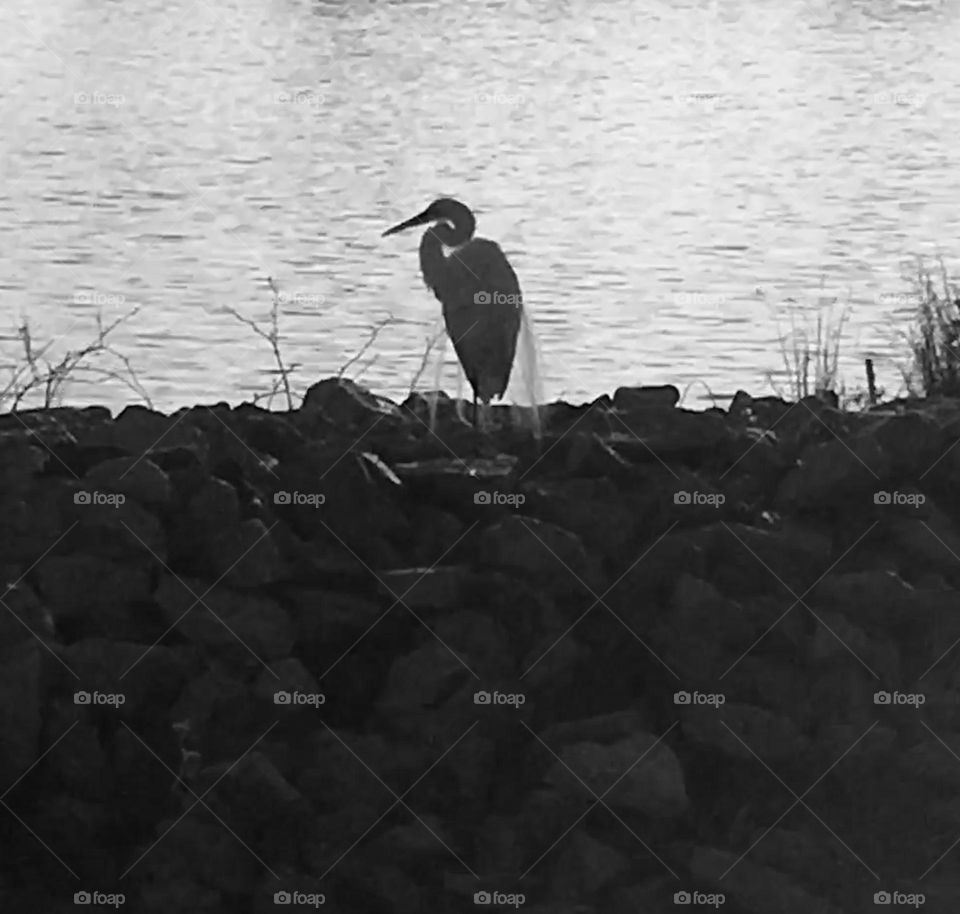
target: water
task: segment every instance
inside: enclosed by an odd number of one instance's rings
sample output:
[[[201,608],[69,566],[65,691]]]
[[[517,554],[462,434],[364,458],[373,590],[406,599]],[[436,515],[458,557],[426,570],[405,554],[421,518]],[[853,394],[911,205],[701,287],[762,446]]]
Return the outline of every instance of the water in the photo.
[[[581,400],[632,383],[698,383],[689,396],[765,390],[765,372],[782,368],[777,338],[789,321],[778,302],[789,295],[814,308],[820,290],[853,306],[841,354],[848,384],[862,383],[862,358],[874,357],[880,383],[896,388],[908,301],[901,263],[913,254],[959,256],[957,138],[960,133],[960,0],[748,0],[714,2],[609,0],[318,2],[314,0],[43,0],[6,0],[0,16],[0,336],[11,337],[22,314],[52,358],[91,342],[98,311],[107,322],[140,305],[140,312],[110,335],[160,409],[223,399],[236,403],[272,385],[270,347],[224,308],[263,323],[270,312],[269,275],[281,289],[280,345],[298,390],[341,369],[388,313],[395,319],[348,372],[387,396],[403,397],[416,374],[440,307],[418,278],[417,232],[381,240],[380,232],[442,194],[458,196],[478,214],[478,234],[498,240],[514,265],[536,326],[545,396]],[[65,402],[105,402],[114,407],[138,399],[119,383],[93,378],[71,385]],[[0,363],[13,359],[17,340],[0,338]]]

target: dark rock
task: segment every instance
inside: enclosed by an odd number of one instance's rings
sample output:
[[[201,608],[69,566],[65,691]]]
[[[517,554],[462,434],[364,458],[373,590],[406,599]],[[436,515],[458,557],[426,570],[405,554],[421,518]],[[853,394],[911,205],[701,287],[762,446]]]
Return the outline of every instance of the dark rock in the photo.
[[[22,431],[13,430],[8,432],[0,432],[0,492],[8,492],[26,487],[37,473],[42,472],[47,460],[47,452],[30,440],[30,436]]]
[[[479,509],[489,510],[493,506],[492,492],[512,493],[515,486],[516,458],[503,455],[492,459],[484,458],[462,459],[458,457],[399,464],[394,465],[393,469],[417,501],[431,503],[459,517],[477,515]]]
[[[739,523],[712,525],[701,532],[711,534],[705,541],[710,578],[725,592],[742,594],[768,592],[787,595],[792,591],[798,596],[811,587],[835,559],[831,539],[815,526],[804,522],[792,521],[774,529]]]
[[[955,838],[960,808],[942,789],[959,781],[945,748],[960,730],[954,667],[960,632],[956,486],[960,465],[960,398],[905,402],[862,413],[842,412],[830,396],[791,403],[737,392],[729,412],[680,410],[675,389],[624,389],[586,405],[550,404],[543,438],[512,426],[509,406],[495,407],[496,427],[481,436],[454,416],[458,403],[442,398],[434,434],[416,397],[402,410],[336,378],[313,388],[304,408],[284,413],[222,403],[162,414],[133,407],[119,417],[66,409],[0,419],[0,780],[12,786],[10,810],[66,860],[84,885],[108,890],[132,864],[127,903],[138,911],[273,911],[275,891],[308,893],[286,905],[380,911],[466,910],[478,889],[523,892],[530,912],[673,911],[675,890],[713,887],[735,911],[854,911],[869,904],[875,886],[802,810],[786,821],[783,785],[820,771],[813,807],[831,808],[831,827],[880,872],[923,872]],[[0,908],[63,912],[75,889],[53,859],[13,823],[1,840]],[[926,882],[928,905],[946,904],[956,893],[947,876]],[[615,816],[590,812],[599,795]]]
[[[174,626],[181,635],[222,656],[259,664],[288,656],[295,638],[295,626],[287,613],[269,597],[233,591],[220,586],[212,588],[200,581],[191,579],[184,581],[164,576],[157,589],[155,598],[169,625]]]
[[[338,892],[338,900],[347,910],[360,910],[373,912],[394,911],[398,914],[417,914],[425,909],[419,885],[398,867],[389,863],[381,863],[373,868],[358,864],[354,861],[346,863],[342,877],[346,880]]]
[[[271,455],[280,461],[293,461],[306,445],[306,438],[297,428],[289,416],[282,416],[250,406],[244,405],[234,410],[235,427],[240,437],[257,455]]]
[[[628,475],[633,468],[633,464],[619,453],[609,442],[609,429],[603,437],[590,431],[577,435],[546,436],[544,443],[543,454],[536,462],[540,472],[569,477],[586,477],[590,478]]]
[[[874,493],[886,488],[893,470],[893,464],[890,456],[875,439],[863,435],[850,441],[832,440],[822,443],[810,443],[800,455],[799,465],[785,476],[777,493],[775,505],[782,510],[812,510],[854,504],[865,512],[872,505]]]
[[[68,688],[78,712],[102,713],[125,718],[143,716],[149,708],[164,707],[176,697],[189,675],[190,663],[183,655],[164,645],[118,641],[105,638],[88,638],[58,650],[60,663],[53,667],[63,687]],[[116,705],[98,703],[92,694],[122,695],[122,702]],[[84,708],[75,701],[75,692],[87,692],[91,697]]]
[[[223,573],[223,580],[227,585],[239,588],[254,588],[281,580],[286,570],[286,564],[272,530],[267,528],[263,521],[258,518],[249,518],[241,522],[234,535],[217,541],[218,549],[211,556],[210,567]]]
[[[0,416],[0,431],[27,429],[40,439],[66,436],[75,439],[89,429],[103,426],[111,422],[111,411],[105,407],[99,406],[89,406],[84,408],[70,407],[48,407],[25,410],[19,410]]]
[[[296,588],[287,594],[290,611],[298,627],[297,643],[301,657],[305,658],[309,666],[331,663],[362,635],[372,628],[387,608],[375,601],[353,593],[340,593],[325,589]],[[396,600],[390,599],[389,604],[393,604]]]
[[[938,509],[933,508],[923,520],[917,515],[892,514],[884,525],[884,531],[892,548],[888,567],[896,563],[897,570],[901,577],[933,572],[939,574],[954,589],[960,588],[960,565],[954,557],[960,555],[960,534],[955,523]]]
[[[270,496],[276,516],[290,525],[291,529],[304,539],[317,538],[346,547],[370,564],[386,564],[376,552],[382,537],[402,537],[408,534],[408,521],[399,504],[401,486],[385,478],[382,472],[373,469],[365,458],[348,450],[326,446],[310,448],[295,465],[278,467],[274,490]]]
[[[693,853],[690,864],[691,873],[698,879],[707,880],[716,886],[715,891],[722,892],[748,912],[775,912],[779,914],[809,914],[812,910],[827,914],[841,914],[841,910],[795,884],[784,874],[772,868],[762,866],[740,859],[741,855],[727,852],[715,848],[697,847]]]
[[[326,904],[332,906],[337,899],[331,897],[329,881],[298,871],[292,867],[277,865],[275,873],[263,874],[252,896],[251,914],[277,914],[277,906],[282,904],[285,911],[298,912],[315,912],[322,909]]]
[[[100,463],[88,471],[83,478],[83,483],[86,489],[122,493],[147,507],[162,511],[170,505],[172,490],[168,476],[157,465],[147,458],[120,457]]]
[[[638,526],[645,520],[638,498],[628,496],[608,478],[572,479],[560,481],[544,481],[525,489],[523,493],[527,500],[523,507],[523,513],[565,528],[580,537],[585,546],[592,551],[622,560],[635,550]]]
[[[108,756],[101,745],[97,729],[90,721],[76,721],[75,716],[76,706],[61,709],[46,723],[44,737],[50,747],[45,757],[52,778],[58,787],[83,800],[104,802],[110,798],[113,790],[113,774]]]
[[[198,779],[197,792],[202,795],[216,783],[217,787],[208,804],[222,819],[234,823],[233,827],[255,849],[272,845],[271,850],[276,862],[295,863],[299,833],[307,828],[312,812],[309,804],[300,792],[288,782],[264,754],[255,749],[235,760],[203,768]]]
[[[405,560],[410,564],[428,566],[445,558],[445,554],[461,539],[466,529],[466,525],[456,514],[433,506],[415,503],[405,506],[412,530],[417,530],[417,537],[407,539],[401,546]]]
[[[613,398],[613,407],[618,410],[628,412],[640,409],[659,408],[672,408],[676,406],[680,398],[679,390],[673,385],[657,386],[623,387],[617,389]]]
[[[434,412],[434,420],[449,421],[454,408],[454,402],[445,391],[412,391],[401,405],[401,409],[410,412],[423,425],[428,429],[431,421],[431,412]]]
[[[559,759],[547,773],[546,780],[557,789],[568,793],[572,792],[586,801],[602,794],[607,805],[617,809],[634,811],[656,818],[679,816],[686,810],[689,803],[684,784],[683,770],[674,753],[654,736],[637,732],[631,738],[607,745],[590,742],[579,742],[563,748],[559,753]]]
[[[241,509],[236,489],[229,483],[219,478],[211,478],[200,486],[186,505],[186,509],[175,524],[176,536],[172,538],[177,550],[171,557],[171,563],[189,573],[210,571],[230,585],[242,588],[254,587],[276,581],[283,571],[284,561],[270,530],[260,518],[241,519]]]
[[[36,567],[35,574],[39,591],[55,622],[59,625],[68,622],[78,623],[80,631],[96,632],[118,637],[130,637],[143,627],[142,606],[150,601],[152,586],[151,576],[146,570],[90,555],[52,555],[43,559]]]
[[[472,584],[473,576],[468,566],[437,566],[430,568],[418,568],[400,569],[384,572],[378,576],[382,584],[381,591],[392,600],[402,600],[403,604],[413,610],[432,609],[453,609],[462,605],[466,589]]]
[[[0,491],[0,555],[5,563],[22,562],[28,565],[36,561],[38,557],[45,554],[63,535],[69,524],[65,522],[60,508],[62,491],[51,486],[24,492],[14,490],[6,492]]]
[[[718,707],[695,705],[681,707],[681,728],[684,734],[696,742],[712,746],[725,755],[744,760],[759,758],[768,763],[796,758],[807,751],[809,744],[796,724],[785,716],[775,715],[766,710],[748,705],[728,702]]]
[[[514,515],[484,530],[478,542],[478,559],[486,565],[519,571],[535,578],[554,577],[566,573],[573,581],[589,573],[590,563],[585,549],[577,536],[561,527],[529,517]]]
[[[816,605],[829,607],[845,614],[855,623],[866,623],[871,626],[894,626],[902,620],[906,620],[917,610],[917,592],[893,572],[877,570],[828,575],[818,582],[812,594]]]
[[[67,486],[59,500],[60,510],[67,528],[61,548],[62,552],[72,551],[109,559],[129,561],[142,566],[154,566],[167,561],[167,541],[161,522],[143,506],[121,494],[85,491],[82,483]]]
[[[10,786],[28,771],[40,754],[39,737],[41,726],[41,660],[40,653],[43,649],[38,642],[31,640],[12,650],[8,647],[0,660],[0,781]]]
[[[396,859],[413,858],[417,859],[446,857],[450,854],[447,848],[454,843],[443,821],[436,815],[426,814],[419,817],[420,821],[415,821],[409,825],[397,825],[387,830],[374,844],[382,859]]]
[[[280,692],[292,693],[298,692],[304,695],[315,695],[322,694],[315,678],[305,666],[296,658],[289,658],[273,662],[270,669],[261,670],[253,692],[264,701],[275,704],[279,710],[287,710],[282,707],[283,700],[278,701],[276,696]],[[290,706],[294,704],[292,700],[284,704]]]
[[[169,843],[161,843],[152,847],[165,832],[171,830],[177,820],[157,822],[157,835],[141,848],[136,848],[131,861],[143,858],[136,871],[141,881],[137,887],[136,909],[147,914],[168,914],[172,911],[185,910],[195,911],[199,914],[220,914],[223,900],[220,890],[203,886],[195,872],[198,862],[195,855],[186,854]],[[237,885],[242,885],[246,876],[239,872]]]
[[[469,665],[455,652],[438,640],[430,640],[409,654],[397,658],[392,663],[377,706],[379,713],[391,717],[397,722],[408,721],[425,732],[429,730],[438,734],[442,732],[443,724],[435,713],[426,717],[422,711],[427,708],[437,708],[455,692],[466,686],[471,686]]]
[[[734,437],[721,416],[708,413],[698,413],[681,409],[662,410],[648,409],[630,414],[630,419],[623,424],[622,430],[615,431],[605,439],[617,452],[633,462],[664,461],[675,458],[695,465],[727,452]]]
[[[301,406],[301,413],[319,413],[330,423],[339,427],[346,426],[351,427],[366,421],[377,421],[390,417],[398,419],[402,416],[400,409],[387,399],[373,394],[351,380],[336,378],[319,381],[308,389]]]
[[[887,456],[892,473],[915,479],[929,471],[944,454],[947,444],[947,438],[940,424],[931,416],[917,412],[908,414],[883,417],[875,426],[869,427],[868,433],[874,437]]]
[[[55,633],[55,622],[47,603],[42,602],[29,584],[23,580],[17,567],[0,566],[0,646],[12,647],[22,642],[35,638],[42,642],[53,640]]]
[[[638,710],[624,710],[585,719],[580,719],[554,724],[543,730],[542,739],[555,750],[565,745],[580,742],[589,742],[607,744],[627,740],[638,732],[647,728],[647,722]]]
[[[885,682],[900,681],[899,651],[892,641],[879,643],[854,624],[844,614],[822,611],[817,613],[818,624],[808,645],[807,660],[812,665],[826,661],[854,659],[870,668]]]
[[[643,538],[636,546],[636,555],[614,585],[610,598],[611,604],[629,612],[632,617],[653,611],[658,604],[663,604],[673,592],[677,579],[685,570],[701,578],[709,574],[707,563],[708,551],[712,546],[712,537],[698,533],[664,533]]]
[[[208,447],[203,435],[199,430],[163,414],[135,404],[123,410],[110,425],[96,426],[78,440],[86,447],[104,446],[118,449],[134,458],[149,455],[156,462],[156,455],[180,448],[192,449],[205,464],[208,451]]]
[[[577,829],[566,841],[555,866],[554,884],[558,892],[568,897],[576,897],[578,893],[584,892],[593,897],[619,875],[629,870],[631,862],[627,855]]]

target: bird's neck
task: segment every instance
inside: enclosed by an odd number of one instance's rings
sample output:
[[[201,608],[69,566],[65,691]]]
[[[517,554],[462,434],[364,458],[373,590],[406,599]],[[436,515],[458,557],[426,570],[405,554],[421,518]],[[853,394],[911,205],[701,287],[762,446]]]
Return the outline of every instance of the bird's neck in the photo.
[[[446,256],[443,250],[444,243],[433,229],[428,229],[422,237],[419,250],[420,265],[423,278],[426,285],[435,291],[439,288],[446,270]]]
[[[447,257],[444,252],[444,247],[457,248],[469,241],[473,236],[475,228],[475,220],[471,211],[460,204],[461,208],[426,230],[421,240],[420,249],[420,265],[426,285],[435,290],[439,289],[447,272]]]
[[[435,235],[444,246],[451,247],[458,247],[464,244],[472,238],[475,230],[475,219],[471,211],[465,206],[461,206],[455,211],[447,215],[433,226],[429,231]]]

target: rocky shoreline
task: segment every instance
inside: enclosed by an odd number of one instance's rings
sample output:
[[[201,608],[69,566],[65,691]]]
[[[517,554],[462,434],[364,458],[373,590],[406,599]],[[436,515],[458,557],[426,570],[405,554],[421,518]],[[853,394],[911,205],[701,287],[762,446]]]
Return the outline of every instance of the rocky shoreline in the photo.
[[[673,387],[622,389],[589,405],[550,405],[542,440],[505,426],[480,444],[444,401],[434,435],[419,397],[399,406],[335,378],[313,386],[299,411],[284,413],[220,404],[164,415],[145,409],[62,408],[0,416],[0,819],[0,908],[71,912],[77,905],[142,912],[465,912],[481,905],[555,914],[713,909],[754,914],[855,914],[880,904],[952,912],[960,908],[960,800],[951,790],[960,784],[960,400],[895,403],[854,414],[813,398],[794,403],[738,393],[728,410],[684,411]]]

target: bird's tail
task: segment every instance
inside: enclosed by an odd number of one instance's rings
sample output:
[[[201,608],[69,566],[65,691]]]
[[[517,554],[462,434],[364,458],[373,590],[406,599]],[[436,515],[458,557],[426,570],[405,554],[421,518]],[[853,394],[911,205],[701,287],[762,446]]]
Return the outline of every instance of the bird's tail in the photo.
[[[500,399],[505,393],[506,383],[504,378],[495,375],[491,373],[485,373],[481,372],[477,380],[476,390],[477,398],[485,404],[489,404],[491,400],[495,398]]]

